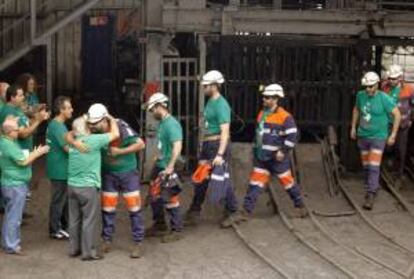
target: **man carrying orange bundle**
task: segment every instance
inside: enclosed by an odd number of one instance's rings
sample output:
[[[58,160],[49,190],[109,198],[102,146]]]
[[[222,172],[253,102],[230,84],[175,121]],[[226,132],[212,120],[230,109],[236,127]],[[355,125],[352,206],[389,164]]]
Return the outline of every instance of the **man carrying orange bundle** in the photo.
[[[177,160],[181,154],[183,137],[181,124],[171,115],[169,108],[169,98],[163,94],[158,92],[152,95],[146,104],[146,108],[159,122],[157,133],[159,154],[157,158],[156,166],[152,174],[152,179],[149,192],[150,196],[154,222],[152,227],[148,231],[148,235],[157,235],[158,233],[167,231],[167,227],[165,223],[165,210],[168,214],[170,226],[170,232],[162,236],[162,242],[166,243],[177,241],[181,238],[182,224],[182,218],[180,210],[180,205],[179,194],[181,190],[178,176],[175,171],[175,167]]]

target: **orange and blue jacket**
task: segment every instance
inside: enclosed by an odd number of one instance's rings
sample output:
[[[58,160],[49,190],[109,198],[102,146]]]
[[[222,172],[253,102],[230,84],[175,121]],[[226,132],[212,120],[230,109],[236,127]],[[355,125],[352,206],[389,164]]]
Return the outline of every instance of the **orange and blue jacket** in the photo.
[[[264,110],[260,111],[257,117],[257,126],[258,128],[262,126],[262,131],[258,131],[261,135],[261,143],[258,143],[258,137],[256,137],[256,148],[259,154],[257,159],[264,161],[273,159],[276,151],[280,150],[286,154],[290,150],[294,148],[298,137],[298,130],[295,122],[291,114],[281,107],[279,107],[264,118]]]

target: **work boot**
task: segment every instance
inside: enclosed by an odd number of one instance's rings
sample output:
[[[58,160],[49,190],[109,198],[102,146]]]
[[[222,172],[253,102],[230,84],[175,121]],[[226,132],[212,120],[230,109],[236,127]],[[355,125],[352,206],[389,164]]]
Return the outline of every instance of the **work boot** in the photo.
[[[32,219],[34,216],[32,214],[25,212],[23,212],[22,218],[25,219]]]
[[[373,206],[376,196],[376,194],[374,193],[367,193],[365,196],[365,201],[362,207],[364,208],[362,209],[368,210],[372,210]]]
[[[154,222],[153,225],[145,230],[145,236],[152,237],[158,237],[166,235],[168,232],[168,227],[164,221],[164,223],[160,223]]]
[[[180,232],[172,231],[171,233],[166,235],[162,237],[161,242],[164,243],[168,243],[175,242],[181,239],[182,237],[182,236]]]
[[[402,187],[402,180],[399,178],[397,178],[394,184],[394,186],[393,184],[395,190],[400,191]]]
[[[143,255],[143,251],[142,244],[140,243],[136,243],[131,250],[130,257],[131,258],[135,259],[136,258],[141,258]]]
[[[396,180],[394,184],[394,189],[398,191],[402,190],[402,189],[406,183],[406,177],[404,175],[400,175]]]
[[[237,223],[248,221],[250,217],[248,212],[247,214],[247,212],[243,210],[244,211],[238,211],[231,214],[225,219],[221,222],[221,228],[228,228],[232,226],[234,224],[239,224]]]
[[[307,209],[304,205],[303,203],[302,205],[301,205],[297,207],[296,208],[298,217],[301,218],[306,218],[309,214],[308,210]]]
[[[102,244],[102,252],[105,253],[109,253],[111,250],[112,242],[107,240],[104,240]]]
[[[184,226],[196,226],[199,222],[200,216],[200,212],[189,210],[188,210],[184,218],[184,220],[183,222]]]

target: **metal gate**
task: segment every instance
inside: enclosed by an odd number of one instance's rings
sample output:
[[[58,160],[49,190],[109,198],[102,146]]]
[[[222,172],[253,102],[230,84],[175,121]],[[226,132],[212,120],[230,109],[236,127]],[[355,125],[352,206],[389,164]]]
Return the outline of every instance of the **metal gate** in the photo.
[[[329,125],[335,126],[341,138],[341,150],[349,150],[349,139],[348,134],[354,95],[358,88],[362,72],[374,67],[375,61],[371,45],[362,43],[351,39],[345,40],[318,38],[300,38],[268,36],[264,35],[258,36],[224,36],[217,42],[212,42],[210,50],[209,68],[218,68],[223,72],[227,81],[225,89],[225,93],[231,104],[235,115],[244,120],[244,128],[241,133],[232,134],[233,141],[251,141],[254,135],[255,117],[261,105],[258,89],[260,84],[279,83],[284,87],[286,95],[284,106],[293,114],[302,132],[302,137],[309,137],[313,133],[323,133]],[[343,160],[349,162],[350,156],[345,156],[348,151],[341,152]]]
[[[187,160],[186,161],[186,166],[187,170],[192,168],[196,162],[196,157],[198,145],[198,106],[199,100],[197,74],[197,58],[163,58],[162,76],[162,84],[163,92],[170,98],[171,110],[172,114],[182,123],[184,137],[183,148],[183,154]]]

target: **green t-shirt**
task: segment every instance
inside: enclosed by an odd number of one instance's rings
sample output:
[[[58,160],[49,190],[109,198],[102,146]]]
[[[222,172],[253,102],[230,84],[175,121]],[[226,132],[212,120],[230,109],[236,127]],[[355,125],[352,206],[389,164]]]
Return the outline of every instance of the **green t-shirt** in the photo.
[[[183,137],[183,134],[181,125],[173,116],[169,115],[169,116],[163,119],[159,124],[158,131],[157,129],[158,147],[160,156],[158,159],[156,164],[158,168],[164,169],[166,168],[172,156],[172,152],[173,144],[178,141],[182,141]]]
[[[357,133],[359,137],[364,138],[377,139],[384,140],[388,137],[389,131],[389,125],[391,117],[391,113],[396,106],[396,105],[392,98],[382,91],[378,91],[374,96],[368,96],[365,90],[364,90],[357,93],[356,106],[360,112],[359,125]]]
[[[231,109],[226,99],[222,95],[220,97],[214,100],[210,98],[207,103],[204,110],[205,127],[205,135],[213,135],[220,134],[221,130],[220,129],[220,125],[231,122]]]
[[[12,115],[16,117],[19,117],[18,124],[19,124],[19,128],[22,127],[29,127],[30,123],[28,118],[25,114],[20,108],[7,104],[5,104],[0,112],[0,124],[1,126],[7,117],[7,116]],[[33,136],[30,136],[26,138],[20,138],[17,140],[19,144],[22,149],[26,149],[30,151],[33,149]]]
[[[103,156],[103,168],[104,172],[119,173],[128,172],[137,169],[138,163],[137,157],[135,153],[131,153],[117,156],[113,157],[108,154],[108,149],[104,149],[102,154]],[[120,142],[119,141],[111,142],[110,146],[115,146],[121,148],[125,148],[133,144],[137,143],[139,138],[136,136],[132,136],[124,139]]]
[[[29,152],[22,149],[17,142],[1,135],[0,140],[0,158],[1,180],[1,187],[7,187],[20,186],[29,183],[32,175],[31,166],[22,166],[17,163],[22,162],[29,156]]]
[[[67,145],[64,139],[65,135],[68,131],[65,124],[53,119],[49,122],[46,133],[46,142],[50,147],[50,151],[47,155],[47,175],[49,179],[56,180],[67,180],[68,162],[68,155],[64,148]]]
[[[88,152],[84,153],[79,152],[78,150],[72,147],[69,148],[68,173],[68,185],[75,187],[94,187],[101,188],[101,156],[102,148],[106,147],[109,143],[109,138],[108,134],[93,134],[86,136],[82,136],[78,138],[88,146]]]

